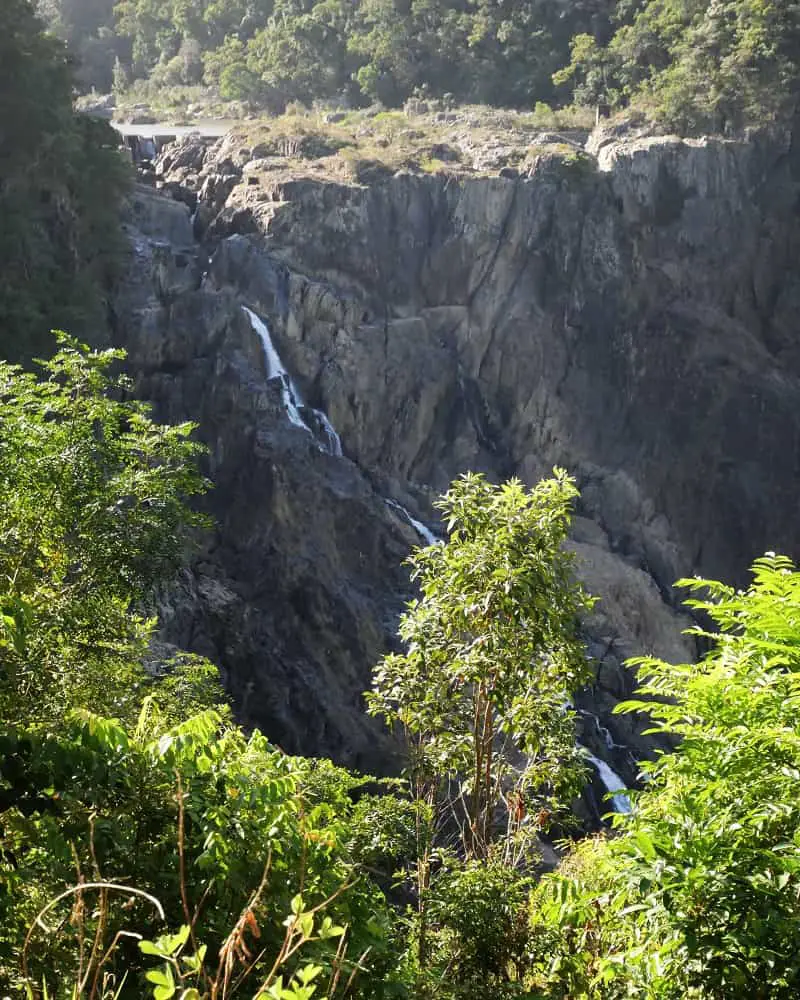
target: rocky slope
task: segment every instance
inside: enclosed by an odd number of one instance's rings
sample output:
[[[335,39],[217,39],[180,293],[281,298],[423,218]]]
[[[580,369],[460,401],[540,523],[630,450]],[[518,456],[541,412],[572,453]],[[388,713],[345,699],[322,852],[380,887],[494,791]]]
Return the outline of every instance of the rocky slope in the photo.
[[[796,550],[795,489],[800,463],[800,361],[794,329],[800,284],[796,213],[800,159],[789,134],[746,141],[653,139],[604,133],[591,137],[586,156],[546,148],[507,176],[477,176],[453,166],[434,174],[402,170],[366,183],[344,181],[328,168],[327,154],[299,169],[231,137],[209,147],[191,139],[166,151],[157,167],[164,188],[197,209],[191,226],[187,206],[142,192],[130,225],[137,255],[117,304],[117,336],[129,349],[141,389],[169,419],[194,418],[209,448],[216,533],[179,589],[164,598],[165,637],[220,663],[242,714],[290,750],[329,753],[348,763],[381,767],[389,749],[360,711],[359,698],[374,660],[389,644],[408,585],[399,561],[420,537],[406,516],[384,502],[391,497],[433,525],[429,498],[465,468],[533,482],[557,462],[576,474],[583,496],[574,542],[586,582],[602,599],[585,631],[598,665],[597,686],[585,695],[586,742],[630,778],[630,756],[610,743],[643,750],[632,720],[608,715],[631,682],[619,662],[635,652],[682,658],[691,655],[670,587],[676,576],[696,571],[742,581],[749,559],[768,548]],[[342,440],[342,458],[290,419],[281,380],[267,378],[262,347],[242,304],[267,321],[277,348],[306,402],[328,416]]]

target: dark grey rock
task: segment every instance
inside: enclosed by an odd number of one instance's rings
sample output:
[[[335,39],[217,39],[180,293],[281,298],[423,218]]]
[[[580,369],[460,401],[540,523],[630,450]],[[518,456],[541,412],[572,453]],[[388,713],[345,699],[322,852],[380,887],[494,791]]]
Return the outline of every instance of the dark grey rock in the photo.
[[[388,645],[408,583],[399,561],[417,539],[409,525],[392,516],[372,484],[395,484],[392,496],[417,498],[414,516],[431,519],[424,499],[467,468],[533,483],[557,462],[574,473],[583,492],[574,543],[582,575],[601,600],[585,628],[597,661],[597,683],[582,704],[621,745],[647,752],[634,719],[609,714],[614,703],[631,692],[632,678],[620,665],[627,656],[649,652],[678,660],[693,656],[671,586],[676,577],[695,571],[742,583],[750,560],[770,548],[798,555],[800,528],[795,509],[800,460],[800,358],[796,329],[800,282],[797,212],[800,157],[789,136],[758,136],[746,142],[612,134],[593,137],[592,157],[542,156],[528,178],[431,176],[400,173],[369,186],[281,174],[253,187],[226,170],[236,152],[228,139],[207,153],[195,182],[206,245],[213,257],[201,287],[175,296],[175,283],[161,281],[155,301],[120,304],[120,339],[129,345],[142,389],[170,419],[196,419],[209,446],[216,533],[200,561],[164,606],[165,639],[207,654],[223,666],[242,715],[290,749],[373,763],[386,754],[358,699],[375,660]],[[269,322],[276,346],[309,406],[325,411],[342,438],[346,459],[330,456],[281,412],[280,386],[266,384],[257,341],[238,307],[243,300]],[[132,273],[127,294],[135,299],[152,273]],[[611,764],[633,773],[618,752]]]

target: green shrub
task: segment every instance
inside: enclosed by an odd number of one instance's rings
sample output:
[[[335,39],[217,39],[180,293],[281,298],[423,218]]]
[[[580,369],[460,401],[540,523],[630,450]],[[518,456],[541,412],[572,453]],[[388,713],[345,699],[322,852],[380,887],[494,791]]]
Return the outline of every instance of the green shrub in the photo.
[[[800,700],[800,575],[788,558],[770,555],[753,564],[753,584],[743,592],[709,580],[680,580],[694,595],[688,604],[708,617],[714,627],[694,630],[712,645],[701,664],[668,664],[652,658],[636,660],[641,681],[640,697],[620,708],[650,713],[657,730],[681,737],[679,749],[646,766],[650,781],[636,798],[633,816],[618,819],[620,836],[580,849],[573,870],[550,878],[534,896],[533,945],[540,939],[555,953],[549,964],[539,948],[537,974],[554,989],[553,996],[680,998],[791,1000],[800,988],[800,803],[795,788],[800,775],[800,740],[797,723]]]
[[[466,989],[467,983],[502,983],[521,979],[526,942],[525,909],[529,881],[513,867],[496,862],[482,863],[473,861],[462,863],[452,856],[444,855],[442,865],[432,879],[428,908],[432,967],[446,969],[448,978]]]
[[[7,953],[19,953],[23,934],[46,902],[74,880],[105,881],[142,890],[159,899],[166,917],[162,924],[149,904],[138,897],[126,908],[108,904],[102,926],[89,910],[80,923],[61,922],[59,933],[37,928],[27,957],[31,984],[69,982],[80,959],[80,939],[100,935],[107,945],[119,930],[128,929],[153,937],[191,922],[195,938],[207,945],[209,964],[214,965],[240,915],[250,908],[256,928],[249,943],[254,978],[267,972],[285,938],[284,916],[292,912],[294,897],[301,892],[306,910],[323,903],[329,919],[346,929],[347,956],[343,964],[348,976],[358,962],[358,995],[379,996],[394,964],[390,951],[390,916],[380,891],[355,869],[346,848],[353,803],[342,791],[344,776],[328,781],[322,798],[318,781],[309,800],[304,791],[305,777],[314,769],[311,762],[287,757],[256,733],[247,739],[238,729],[225,728],[211,710],[167,729],[153,708],[144,714],[135,732],[86,711],[78,712],[59,738],[9,734],[3,740],[2,784],[25,791],[2,811],[1,849],[14,852],[18,865],[0,871],[6,905],[3,938]],[[123,940],[106,968],[120,981],[128,973],[122,996],[137,997],[147,960]],[[302,957],[331,971],[341,937],[306,942]],[[295,968],[289,955],[286,972]],[[72,900],[61,911],[69,915]]]

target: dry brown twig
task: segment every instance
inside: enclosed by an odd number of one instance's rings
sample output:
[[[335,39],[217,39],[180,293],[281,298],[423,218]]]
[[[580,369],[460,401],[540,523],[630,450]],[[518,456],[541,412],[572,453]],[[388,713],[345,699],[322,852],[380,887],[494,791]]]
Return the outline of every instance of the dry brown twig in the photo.
[[[96,882],[83,882],[69,888],[48,902],[39,912],[34,919],[26,935],[20,958],[20,967],[23,978],[28,986],[38,994],[38,989],[31,979],[28,961],[28,955],[34,932],[37,927],[46,928],[42,918],[61,902],[72,896],[78,896],[87,891],[105,890],[107,892],[119,892],[140,897],[151,903],[156,910],[161,920],[165,920],[165,914],[162,906],[158,899],[145,891],[127,885],[103,881]]]

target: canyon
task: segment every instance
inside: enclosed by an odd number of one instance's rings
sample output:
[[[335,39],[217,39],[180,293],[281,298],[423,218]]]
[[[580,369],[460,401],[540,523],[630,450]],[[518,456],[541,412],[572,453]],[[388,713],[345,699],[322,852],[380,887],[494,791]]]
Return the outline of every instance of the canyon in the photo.
[[[628,782],[635,782],[637,758],[660,746],[635,717],[611,714],[635,683],[624,659],[649,653],[681,663],[698,655],[673,581],[694,572],[742,585],[749,562],[768,548],[797,554],[796,484],[800,470],[800,364],[795,327],[800,294],[797,212],[800,157],[790,129],[733,140],[651,136],[610,126],[594,132],[577,154],[570,143],[544,141],[524,169],[379,171],[363,179],[338,177],[315,155],[301,168],[260,152],[237,133],[212,141],[190,136],[163,150],[154,166],[159,190],[138,186],[127,211],[130,261],[112,304],[114,340],[126,348],[137,391],[167,420],[194,420],[208,451],[206,473],[214,485],[205,502],[215,524],[180,579],[158,597],[162,644],[203,654],[218,665],[242,723],[257,726],[289,753],[324,754],[350,766],[378,772],[393,768],[394,745],[363,709],[362,696],[377,658],[395,647],[397,618],[413,590],[402,562],[412,547],[444,533],[431,501],[466,469],[532,484],[558,464],[575,476],[581,492],[572,541],[580,577],[600,600],[582,627],[596,682],[576,697],[584,745]]]

